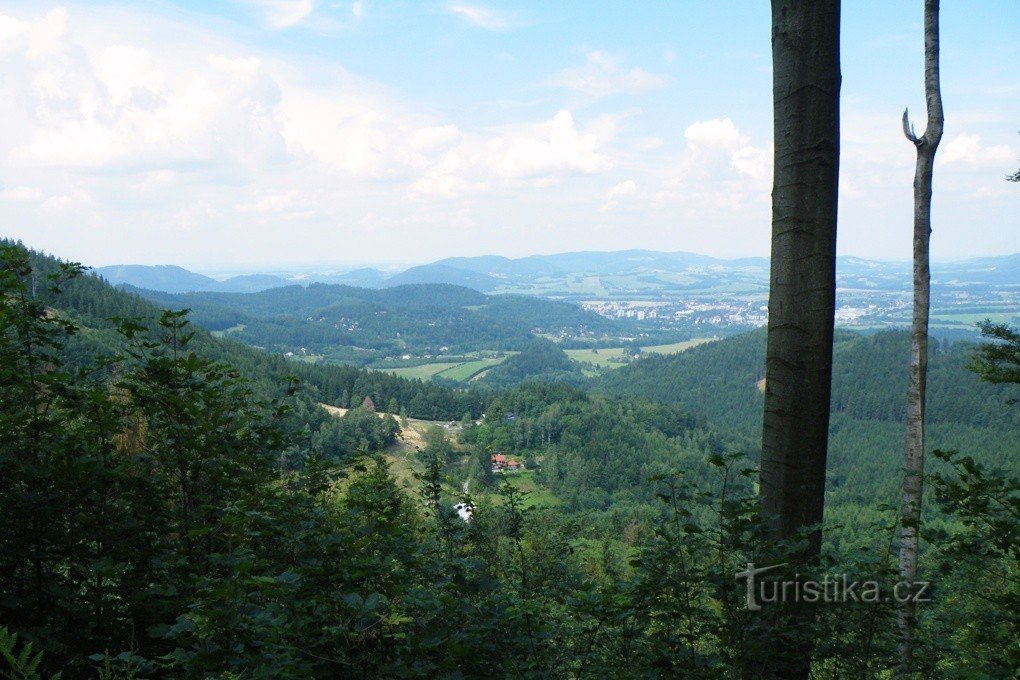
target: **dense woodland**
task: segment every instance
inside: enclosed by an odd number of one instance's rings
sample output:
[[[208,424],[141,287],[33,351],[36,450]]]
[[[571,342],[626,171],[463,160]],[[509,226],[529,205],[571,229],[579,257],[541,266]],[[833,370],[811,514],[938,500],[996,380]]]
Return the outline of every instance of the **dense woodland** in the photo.
[[[171,294],[127,288],[161,306],[173,309],[189,309],[193,323],[212,331],[228,331],[233,339],[278,352],[302,350],[322,356],[329,362],[362,365],[381,359],[409,354],[451,355],[478,350],[517,350],[530,343],[537,334],[550,334],[593,342],[600,338],[639,334],[645,328],[632,320],[611,320],[572,304],[516,295],[487,295],[465,287],[446,284],[403,285],[384,289],[371,289],[329,284],[313,284],[306,286],[291,285],[255,293],[199,293]]]
[[[463,390],[344,367],[298,364],[198,330],[179,312],[167,312],[59,262],[5,243],[0,274],[0,401],[0,514],[0,660],[16,678],[63,671],[65,677],[600,677],[728,677],[753,664],[766,620],[745,609],[743,585],[733,577],[748,561],[785,560],[763,541],[756,499],[756,444],[748,429],[758,392],[761,337],[754,333],[620,369],[592,390],[534,378],[567,368],[557,347],[538,343],[508,367],[506,389]],[[923,562],[934,600],[922,607],[926,673],[949,677],[1006,677],[1017,664],[1017,509],[1015,384],[983,384],[963,368],[976,349],[954,345],[938,351],[933,368],[932,428],[961,452],[947,456],[930,484],[935,501]],[[826,553],[820,569],[893,583],[889,549],[895,518],[880,498],[887,477],[896,475],[899,429],[888,396],[901,388],[894,371],[903,339],[895,335],[840,337]],[[809,630],[818,677],[878,677],[895,662],[891,604],[847,603],[823,608]],[[419,479],[408,487],[397,482],[383,456],[402,425],[358,406],[365,399],[405,417],[460,421],[453,447],[437,427],[419,455]],[[521,457],[537,490],[526,495],[511,475],[492,474],[487,461],[494,451]],[[452,511],[467,489],[475,513],[467,524]],[[328,415],[319,402],[354,407],[342,419]],[[997,366],[1012,354],[977,354]]]

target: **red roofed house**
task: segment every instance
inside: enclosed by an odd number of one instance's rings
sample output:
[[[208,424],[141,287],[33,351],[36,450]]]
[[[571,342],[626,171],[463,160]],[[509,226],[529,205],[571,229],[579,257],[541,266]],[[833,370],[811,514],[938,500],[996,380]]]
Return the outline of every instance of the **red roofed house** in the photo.
[[[491,456],[492,464],[492,468],[493,472],[518,471],[522,469],[522,465],[515,459],[508,459],[506,455],[502,454],[496,454]]]

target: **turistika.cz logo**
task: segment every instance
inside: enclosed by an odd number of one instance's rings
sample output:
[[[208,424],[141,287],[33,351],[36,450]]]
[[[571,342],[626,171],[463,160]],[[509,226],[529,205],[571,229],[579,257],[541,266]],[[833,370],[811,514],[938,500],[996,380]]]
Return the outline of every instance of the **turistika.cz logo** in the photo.
[[[874,604],[893,601],[899,603],[910,602],[925,602],[931,600],[927,593],[931,584],[926,581],[909,582],[901,581],[893,585],[891,594],[883,592],[882,585],[879,581],[860,581],[852,579],[847,574],[825,575],[821,581],[801,579],[798,573],[790,580],[769,580],[756,577],[784,566],[785,563],[761,567],[756,567],[754,563],[747,563],[747,569],[735,575],[737,580],[745,579],[747,588],[747,608],[752,611],[760,611],[763,604],[802,602],[807,603],[840,603],[855,602]]]

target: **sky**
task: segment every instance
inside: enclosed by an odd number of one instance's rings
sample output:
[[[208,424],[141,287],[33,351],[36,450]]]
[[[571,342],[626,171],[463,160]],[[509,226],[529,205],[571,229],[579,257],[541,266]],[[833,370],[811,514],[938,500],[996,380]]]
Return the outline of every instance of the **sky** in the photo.
[[[0,4],[0,233],[59,256],[97,266],[120,263],[177,264],[202,271],[424,262],[449,256],[493,254],[517,257],[538,253],[637,248],[737,257],[769,254],[772,131],[769,3],[761,1],[494,2],[487,0],[145,0],[52,4],[34,1]],[[1020,252],[1020,186],[1003,180],[1020,166],[1020,4],[1013,0],[943,3],[941,43],[945,133],[936,162],[932,257],[945,260]],[[899,128],[905,106],[919,131],[924,128],[922,2],[847,0],[842,16],[841,172],[838,253],[891,261],[910,259],[914,150]]]

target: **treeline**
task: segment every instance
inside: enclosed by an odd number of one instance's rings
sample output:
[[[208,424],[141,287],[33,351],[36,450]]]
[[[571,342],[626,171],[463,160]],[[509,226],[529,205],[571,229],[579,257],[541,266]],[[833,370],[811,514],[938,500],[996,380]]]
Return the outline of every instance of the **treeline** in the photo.
[[[648,357],[600,377],[593,389],[610,393],[636,396],[680,404],[705,415],[711,422],[751,431],[760,427],[766,337],[764,329],[692,348],[680,354]],[[907,331],[885,331],[869,335],[837,330],[833,360],[832,411],[852,419],[900,422],[904,419],[909,336]],[[930,346],[927,419],[929,423],[1010,428],[1020,427],[1020,417],[1015,410],[1001,408],[1009,396],[1010,387],[983,382],[966,367],[976,347],[967,342],[935,342]]]
[[[751,667],[762,652],[762,628],[785,624],[748,611],[736,574],[751,560],[761,564],[789,561],[785,554],[765,552],[751,467],[680,408],[583,394],[565,385],[532,384],[492,399],[482,425],[465,424],[475,448],[542,452],[542,473],[577,508],[627,503],[627,486],[638,498],[615,540],[590,534],[584,515],[532,509],[510,481],[502,485],[498,503],[478,503],[468,524],[456,518],[438,454],[427,463],[416,492],[400,488],[382,459],[363,453],[330,461],[289,424],[294,408],[311,408],[308,401],[287,402],[300,384],[281,385],[282,399],[262,398],[260,384],[197,351],[200,339],[232,352],[192,329],[180,312],[161,313],[152,324],[127,321],[113,331],[123,340],[114,353],[70,371],[63,360],[68,340],[92,332],[47,303],[39,291],[59,282],[40,276],[23,250],[0,248],[0,550],[0,668],[10,677],[46,677],[59,670],[67,677],[572,677],[732,677]],[[925,675],[1005,677],[1017,666],[1015,608],[1015,482],[990,474],[974,461],[956,460],[954,477],[933,480],[946,510],[960,518],[940,540],[930,574],[939,580],[921,629]],[[812,662],[821,676],[889,674],[896,641],[889,603],[847,603],[823,609],[816,623],[790,629],[815,640]],[[874,526],[868,551],[831,554],[823,567],[892,586],[882,526]],[[395,424],[356,407],[336,427],[338,447],[384,445]],[[76,278],[77,268],[50,263],[55,278]]]
[[[282,397],[289,387],[288,378],[298,378],[297,395],[309,402],[321,402],[346,408],[358,404],[368,395],[382,408],[394,402],[411,417],[434,420],[459,419],[467,412],[477,417],[484,411],[485,397],[477,392],[452,389],[418,380],[410,380],[379,372],[365,371],[349,366],[313,365],[288,360],[235,341],[215,338],[201,328],[192,328],[191,349],[204,358],[228,363],[244,374],[262,398]],[[124,339],[118,331],[122,321],[133,321],[150,328],[156,328],[162,312],[152,303],[133,293],[113,288],[98,278],[85,274],[68,279],[56,290],[47,283],[48,277],[59,273],[63,264],[56,259],[43,254],[25,251],[31,272],[26,284],[37,302],[54,310],[80,328],[80,332],[65,339],[61,357],[71,369],[89,367],[110,372],[105,358],[123,351]],[[0,241],[0,246],[17,251],[24,247],[9,241]],[[150,338],[159,337],[155,331]]]
[[[488,349],[495,350],[519,349],[540,332],[589,337],[624,334],[633,330],[626,322],[610,320],[571,304],[527,296],[487,295],[467,288],[446,284],[421,284],[382,289],[367,289],[327,284],[312,284],[306,287],[290,286],[247,294],[205,292],[201,293],[172,294],[131,289],[163,307],[191,310],[192,319],[201,327],[218,331],[232,329],[231,336],[243,342],[277,351],[296,351],[300,348],[331,357],[336,347],[358,347],[375,352],[362,357],[363,363],[408,352],[451,353]],[[342,356],[349,361],[354,355],[348,352]]]
[[[504,389],[517,386],[527,381],[554,383],[565,383],[578,386],[584,383],[585,379],[579,365],[570,359],[559,345],[545,338],[538,338],[523,346],[520,352],[510,356],[499,364],[488,370],[479,383],[485,386]]]
[[[518,389],[498,395],[488,406],[485,419],[479,425],[466,427],[461,434],[461,442],[487,451],[510,454],[522,460],[535,459],[538,479],[558,496],[568,512],[596,511],[633,512],[637,506],[654,505],[656,488],[646,483],[657,475],[683,470],[692,483],[707,482],[706,460],[711,456],[743,449],[746,442],[713,434],[703,421],[677,406],[636,399],[621,399],[589,394],[567,385],[530,382]]]

